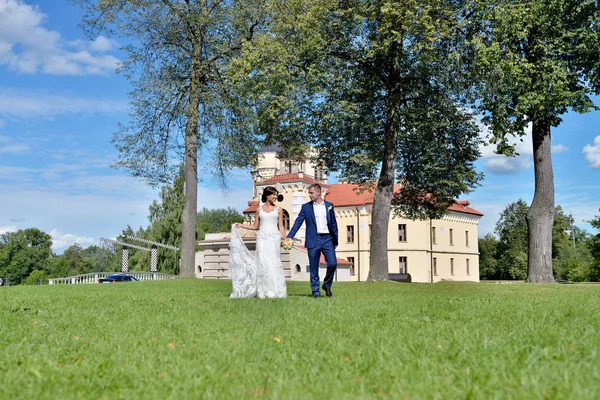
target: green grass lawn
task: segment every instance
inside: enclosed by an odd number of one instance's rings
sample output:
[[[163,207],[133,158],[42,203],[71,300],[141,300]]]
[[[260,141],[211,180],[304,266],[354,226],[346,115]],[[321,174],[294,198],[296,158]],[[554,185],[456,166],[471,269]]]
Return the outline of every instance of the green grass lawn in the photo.
[[[600,398],[600,285],[552,285],[447,283],[427,284],[378,283],[334,283],[334,298],[311,298],[308,283],[289,282],[287,300],[229,299],[230,282],[189,279],[101,285],[28,286],[0,287],[0,399],[244,399],[249,398],[294,399],[320,398],[325,399],[401,398],[424,399],[595,399]]]

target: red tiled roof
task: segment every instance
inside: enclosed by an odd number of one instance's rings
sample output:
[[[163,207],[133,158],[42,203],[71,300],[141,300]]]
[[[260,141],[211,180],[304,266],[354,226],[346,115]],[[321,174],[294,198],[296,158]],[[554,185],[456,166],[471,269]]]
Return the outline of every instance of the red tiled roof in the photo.
[[[449,207],[449,210],[452,211],[470,214],[482,216],[484,215],[481,212],[477,211],[469,206],[470,202],[466,200],[460,200],[456,202],[456,203]]]
[[[328,189],[325,196],[326,200],[333,203],[334,205],[339,207],[356,206],[364,205],[373,203],[374,191],[365,190],[361,193],[359,184],[331,184]],[[395,183],[394,188],[395,192],[401,189],[399,185]]]
[[[255,213],[258,209],[259,205],[259,201],[248,201],[248,205],[249,207],[243,211],[244,214],[249,213]]]
[[[360,206],[373,204],[374,191],[365,190],[361,193],[359,190],[360,186],[357,184],[335,184],[321,185],[327,189],[325,197],[327,201],[332,202],[335,206],[340,207]],[[468,206],[471,204],[466,200],[460,200],[448,208],[450,211],[458,212],[475,215],[482,216],[484,215],[480,212]],[[298,174],[284,174],[278,175],[262,183],[268,182],[299,181]],[[255,213],[258,209],[259,205],[259,201],[248,201],[248,208],[243,211],[243,213]],[[303,179],[307,182],[318,183],[311,178],[305,176]],[[400,184],[394,184],[394,192],[400,191]],[[291,180],[292,175],[297,178]]]
[[[264,181],[256,182],[256,185],[262,185],[270,183],[277,183],[290,182],[301,181],[309,183],[317,183],[324,187],[328,187],[329,185],[320,182],[304,174],[303,173],[301,178],[299,173],[289,173],[283,174],[276,175]]]
[[[338,207],[361,206],[369,204],[373,204],[374,191],[366,190],[360,193],[358,184],[330,184],[326,194],[326,200],[331,202]],[[450,211],[465,213],[475,215],[483,216],[483,214],[468,206],[470,203],[466,200],[459,200],[453,205],[449,207]],[[400,184],[394,184],[394,193],[400,190]]]

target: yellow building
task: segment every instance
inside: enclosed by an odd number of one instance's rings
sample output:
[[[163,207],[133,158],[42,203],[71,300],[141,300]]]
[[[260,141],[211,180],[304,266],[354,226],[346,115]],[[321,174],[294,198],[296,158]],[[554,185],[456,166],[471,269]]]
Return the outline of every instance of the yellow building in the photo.
[[[278,147],[271,147],[262,149],[260,158],[252,172],[253,182],[253,198],[244,212],[249,222],[253,222],[263,188],[273,186],[284,196],[279,205],[284,209],[284,222],[287,232],[303,204],[309,201],[308,187],[316,182],[322,186],[325,198],[335,205],[339,234],[339,244],[336,251],[338,259],[348,260],[350,264],[340,263],[341,268],[348,266],[348,274],[340,270],[339,280],[363,281],[367,279],[369,272],[371,215],[373,202],[373,193],[367,192],[359,193],[355,184],[328,184],[324,171],[307,163],[281,160],[277,158]],[[483,214],[471,208],[469,202],[464,200],[456,202],[442,219],[419,221],[390,216],[388,235],[388,258],[390,274],[410,274],[412,282],[435,282],[443,280],[470,281],[479,282],[478,223]],[[292,251],[290,271],[286,274],[291,279],[309,280],[306,272],[302,260],[295,261],[303,255]],[[294,238],[303,243],[305,232],[303,227]],[[302,272],[302,276],[293,274]]]

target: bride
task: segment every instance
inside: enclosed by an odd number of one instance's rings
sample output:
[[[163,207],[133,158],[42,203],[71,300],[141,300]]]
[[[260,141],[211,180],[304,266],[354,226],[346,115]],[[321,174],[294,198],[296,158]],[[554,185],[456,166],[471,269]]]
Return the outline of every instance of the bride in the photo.
[[[282,209],[275,205],[279,193],[274,187],[270,186],[264,189],[261,200],[262,204],[257,211],[255,221],[253,225],[235,223],[232,227],[230,246],[230,272],[233,289],[230,297],[234,298],[247,297],[272,298],[285,298],[287,294],[284,273],[281,261],[280,248],[281,242],[285,237]],[[249,252],[236,228],[243,228],[251,230],[258,230],[256,245],[256,257]]]

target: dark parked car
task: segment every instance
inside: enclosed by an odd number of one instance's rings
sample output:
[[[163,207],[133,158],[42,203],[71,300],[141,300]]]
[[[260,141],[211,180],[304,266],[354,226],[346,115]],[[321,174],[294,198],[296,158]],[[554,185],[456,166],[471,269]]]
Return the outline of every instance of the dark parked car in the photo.
[[[107,283],[124,282],[128,282],[137,281],[139,280],[130,275],[122,274],[115,274],[102,278],[98,279],[98,283]]]

